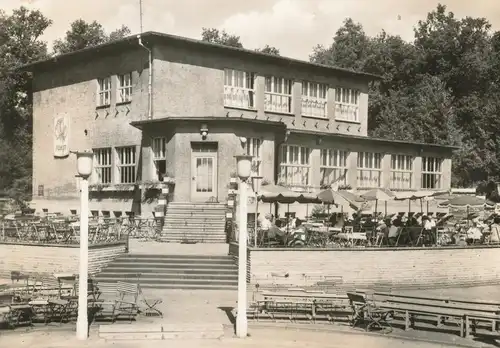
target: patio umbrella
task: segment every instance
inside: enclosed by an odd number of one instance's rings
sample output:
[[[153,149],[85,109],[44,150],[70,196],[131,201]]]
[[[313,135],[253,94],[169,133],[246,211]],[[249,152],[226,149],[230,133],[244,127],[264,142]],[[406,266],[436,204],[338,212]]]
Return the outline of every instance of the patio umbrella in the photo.
[[[342,206],[340,207],[346,206],[350,207],[355,210],[359,210],[362,204],[366,202],[363,198],[345,190],[341,190],[337,191],[330,188],[331,189],[326,189],[318,193],[317,196],[318,199],[325,204],[334,204]]]
[[[377,188],[372,190],[371,190],[361,195],[361,198],[363,198],[366,200],[371,201],[375,201],[375,209],[374,213],[375,217],[377,215],[378,201],[382,201],[385,202],[385,215],[387,215],[387,201],[390,200],[394,200],[395,196],[395,193],[394,193],[388,189],[384,188]]]
[[[445,195],[449,193],[450,192],[446,190],[438,191],[434,191],[422,190],[422,191],[403,193],[396,193],[394,199],[397,200],[408,200],[409,208],[408,208],[410,213],[411,207],[411,201],[414,200],[420,200],[421,210],[422,214],[423,212],[423,200],[426,199],[434,198],[440,196]]]
[[[492,202],[485,199],[474,196],[466,195],[462,195],[464,196],[459,196],[451,199],[447,201],[441,203],[440,206],[457,209],[464,208],[466,209],[466,217],[468,218],[470,214],[470,209],[491,208],[495,208],[495,203]]]

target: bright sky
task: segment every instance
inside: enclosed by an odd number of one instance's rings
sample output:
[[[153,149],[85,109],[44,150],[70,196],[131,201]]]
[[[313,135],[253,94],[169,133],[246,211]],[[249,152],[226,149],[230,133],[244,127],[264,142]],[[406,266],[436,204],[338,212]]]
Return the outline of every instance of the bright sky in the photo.
[[[244,46],[251,49],[261,47],[267,44],[279,48],[282,55],[306,60],[316,44],[330,44],[333,35],[346,17],[351,17],[356,21],[362,23],[367,33],[373,35],[383,29],[392,34],[398,34],[408,40],[412,38],[414,25],[420,19],[424,19],[427,13],[436,7],[439,1],[433,0],[143,0],[143,22],[145,31],[152,30],[200,39],[201,27],[215,27],[240,36]],[[55,39],[63,36],[72,21],[81,18],[87,21],[98,20],[109,32],[125,23],[135,33],[139,32],[139,0],[0,0],[0,8],[8,12],[22,5],[39,9],[48,17],[53,20],[53,25],[48,29],[44,38],[50,43]],[[487,18],[492,24],[494,29],[500,29],[500,5],[497,0],[440,0],[459,17],[470,16]]]

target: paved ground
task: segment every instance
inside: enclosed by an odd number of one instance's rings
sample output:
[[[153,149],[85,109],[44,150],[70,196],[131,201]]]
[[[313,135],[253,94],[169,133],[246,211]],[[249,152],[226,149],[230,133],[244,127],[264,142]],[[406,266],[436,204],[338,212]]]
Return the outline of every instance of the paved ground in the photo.
[[[272,347],[279,348],[298,347],[337,348],[358,347],[383,348],[387,347],[396,348],[426,348],[449,347],[460,347],[460,343],[451,341],[444,343],[436,343],[417,341],[411,341],[400,338],[338,332],[317,332],[306,330],[290,330],[262,328],[252,330],[252,336],[242,340],[232,337],[224,338],[220,340],[190,340],[152,341],[105,342],[94,337],[85,342],[76,341],[74,332],[67,331],[35,332],[19,334],[5,334],[0,337],[0,347],[57,348],[61,347],[124,348],[145,348],[157,346],[163,346],[189,348],[199,347],[203,348],[240,347]],[[469,346],[474,347],[489,346],[476,343]]]
[[[225,243],[217,244],[219,243],[205,243],[191,244],[169,243],[161,243],[150,241],[144,241],[137,239],[130,239],[129,244],[129,252],[133,254],[147,254],[182,255],[202,255],[227,256],[229,246]]]

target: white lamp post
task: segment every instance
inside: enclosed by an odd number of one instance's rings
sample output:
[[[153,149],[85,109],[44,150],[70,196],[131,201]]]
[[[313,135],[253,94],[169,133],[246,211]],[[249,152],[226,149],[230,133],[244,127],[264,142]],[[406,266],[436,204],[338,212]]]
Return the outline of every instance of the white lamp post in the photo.
[[[259,193],[261,184],[263,177],[259,176],[253,176],[252,179],[252,184],[254,193],[255,191],[256,199],[255,217],[254,238],[254,247],[257,247],[258,233],[257,234],[258,227],[258,223],[257,218],[258,214],[259,202]]]
[[[237,174],[240,179],[239,188],[239,211],[240,215],[239,222],[239,236],[238,241],[239,245],[238,260],[238,299],[236,325],[236,333],[239,338],[243,338],[247,337],[248,330],[247,311],[247,238],[248,240],[247,231],[247,182],[246,182],[251,175],[251,163],[253,156],[245,155],[238,156],[235,156],[237,161]]]
[[[77,170],[78,174],[81,178],[80,186],[81,190],[80,226],[80,250],[79,273],[78,313],[77,322],[77,339],[85,341],[88,337],[88,306],[87,302],[88,298],[88,228],[89,206],[88,208],[89,196],[88,179],[92,172],[93,164],[93,151],[85,151],[83,152],[75,152],[77,159]]]

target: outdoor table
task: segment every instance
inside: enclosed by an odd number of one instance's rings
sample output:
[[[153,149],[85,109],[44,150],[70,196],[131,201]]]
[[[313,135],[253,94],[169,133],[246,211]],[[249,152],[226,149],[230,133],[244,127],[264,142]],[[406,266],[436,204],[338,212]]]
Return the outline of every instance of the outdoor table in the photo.
[[[144,312],[145,316],[159,316],[163,319],[163,314],[156,306],[162,303],[162,299],[158,298],[149,298],[145,297],[144,299],[143,297],[143,301],[147,308],[146,308]]]

